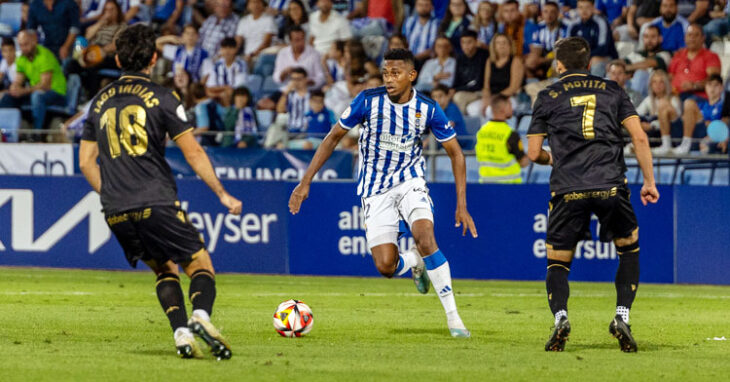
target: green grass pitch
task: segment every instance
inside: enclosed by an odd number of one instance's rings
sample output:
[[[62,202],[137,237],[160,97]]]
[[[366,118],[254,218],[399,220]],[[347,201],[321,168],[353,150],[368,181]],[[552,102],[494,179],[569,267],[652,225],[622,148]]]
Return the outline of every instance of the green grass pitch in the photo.
[[[218,297],[212,318],[232,343],[234,355],[230,361],[216,361],[207,352],[204,360],[183,360],[176,357],[171,330],[154,294],[154,277],[151,273],[7,268],[0,268],[0,381],[113,381],[120,380],[143,381],[256,381],[260,380],[409,381],[555,380],[662,381],[726,380],[730,374],[730,341],[717,341],[713,337],[730,337],[730,287],[659,285],[642,284],[630,319],[640,350],[635,354],[621,353],[607,329],[614,310],[615,293],[612,283],[571,283],[570,315],[573,331],[564,353],[546,353],[543,349],[552,323],[542,282],[454,280],[461,316],[472,333],[472,339],[454,339],[449,336],[442,308],[433,291],[425,296],[417,294],[410,279],[306,277],[218,274]],[[273,309],[288,298],[302,299],[312,307],[316,321],[309,336],[291,339],[278,336],[272,326]]]

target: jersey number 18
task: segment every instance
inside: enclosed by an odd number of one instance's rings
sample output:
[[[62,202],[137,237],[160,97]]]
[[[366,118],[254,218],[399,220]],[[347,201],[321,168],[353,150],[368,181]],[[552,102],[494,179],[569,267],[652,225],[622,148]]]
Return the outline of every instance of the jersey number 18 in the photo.
[[[118,157],[121,153],[120,142],[129,156],[139,156],[146,153],[148,144],[148,136],[145,128],[146,120],[146,112],[144,108],[138,105],[129,105],[121,109],[119,115],[117,115],[117,108],[113,107],[106,110],[100,118],[100,124],[102,130],[106,129],[110,152],[112,158]],[[119,121],[119,127],[122,134],[117,135],[117,121]],[[134,143],[132,137],[134,137]]]

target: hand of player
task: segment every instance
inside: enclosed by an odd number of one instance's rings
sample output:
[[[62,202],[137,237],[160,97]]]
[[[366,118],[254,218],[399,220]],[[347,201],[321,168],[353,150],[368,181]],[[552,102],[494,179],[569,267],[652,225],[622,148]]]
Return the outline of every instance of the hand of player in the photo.
[[[465,236],[468,229],[474,239],[478,236],[476,228],[473,219],[465,208],[457,208],[455,215],[455,227],[463,227],[462,236]]]
[[[641,200],[643,205],[646,206],[648,202],[651,203],[657,203],[660,195],[655,185],[649,186],[645,184],[642,188],[640,192]]]
[[[225,206],[231,214],[240,215],[242,210],[242,202],[234,197],[227,193],[224,193],[220,198],[221,204]]]
[[[288,205],[291,213],[295,215],[299,212],[301,205],[305,199],[309,198],[308,197],[310,186],[300,183],[295,187],[290,197]]]

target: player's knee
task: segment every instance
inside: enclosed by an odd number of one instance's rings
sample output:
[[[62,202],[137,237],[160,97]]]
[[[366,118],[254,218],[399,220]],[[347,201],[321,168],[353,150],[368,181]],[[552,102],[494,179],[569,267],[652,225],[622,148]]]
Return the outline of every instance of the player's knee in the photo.
[[[572,261],[573,255],[573,250],[551,249],[547,249],[547,259],[550,260],[562,261],[567,263]]]
[[[215,273],[210,256],[206,250],[202,250],[194,255],[193,254],[193,258],[189,263],[183,264],[183,268],[186,274],[190,277],[194,274],[199,271],[204,271],[212,275],[215,275]]]
[[[634,246],[638,247],[638,227],[633,230],[629,236],[621,238],[614,239],[614,243],[617,249],[630,246]]]
[[[154,260],[146,260],[145,262],[152,270],[157,276],[164,274],[170,274],[179,275],[178,265],[173,262],[169,260],[163,263],[159,263]]]
[[[434,253],[439,249],[436,243],[435,238],[433,234],[424,234],[417,237],[414,235],[415,244],[418,250],[423,256],[427,256]]]
[[[387,278],[393,277],[397,268],[397,263],[389,259],[381,258],[374,258],[376,268],[381,275]]]

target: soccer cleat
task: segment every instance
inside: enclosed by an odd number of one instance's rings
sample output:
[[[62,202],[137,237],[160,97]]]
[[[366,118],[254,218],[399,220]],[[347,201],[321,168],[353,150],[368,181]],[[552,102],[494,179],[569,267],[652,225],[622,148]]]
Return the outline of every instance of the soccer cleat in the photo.
[[[637,345],[631,333],[630,325],[625,323],[620,315],[616,315],[609,325],[609,331],[612,336],[618,339],[621,351],[626,352],[637,352]]]
[[[182,358],[203,358],[203,354],[197,342],[192,334],[188,332],[189,333],[181,334],[176,333],[175,338],[175,342],[177,350],[177,354]]]
[[[449,328],[450,333],[452,337],[457,338],[470,338],[470,332],[468,329],[464,328],[458,329],[460,328]]]
[[[190,330],[201,338],[210,348],[212,353],[218,360],[225,359],[230,359],[232,355],[231,347],[217,329],[208,321],[193,315],[188,322],[188,326]]]
[[[425,263],[422,257],[416,252],[418,260],[418,264],[414,267],[411,268],[412,276],[417,289],[421,294],[427,294],[430,288],[430,280],[428,276]]]
[[[548,341],[545,346],[545,351],[550,351],[561,352],[564,350],[565,344],[568,339],[571,329],[570,324],[567,317],[562,317],[559,322],[555,325],[553,333]]]

